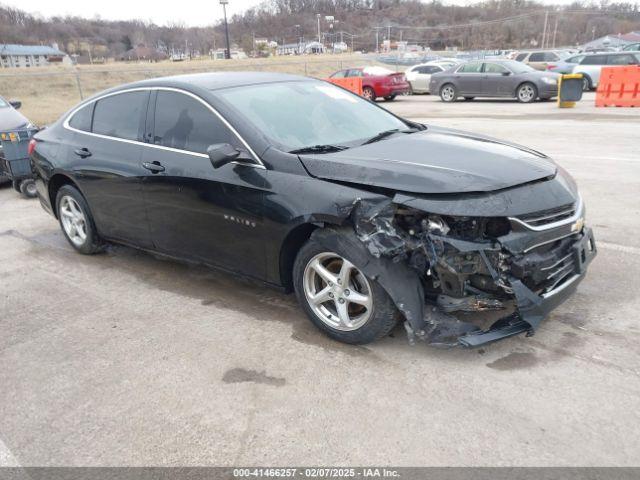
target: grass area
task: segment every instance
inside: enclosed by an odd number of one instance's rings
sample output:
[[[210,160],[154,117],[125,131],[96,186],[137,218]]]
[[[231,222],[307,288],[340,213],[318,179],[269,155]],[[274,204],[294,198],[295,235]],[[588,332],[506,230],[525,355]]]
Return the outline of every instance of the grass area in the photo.
[[[298,56],[290,56],[237,60],[197,60],[181,62],[133,63],[111,63],[100,65],[85,65],[74,67],[53,66],[29,69],[10,69],[0,70],[0,95],[8,99],[20,99],[23,105],[21,112],[37,125],[45,125],[54,121],[62,114],[81,100],[80,89],[85,98],[105,89],[125,83],[150,78],[188,73],[223,71],[266,71],[296,74],[322,78],[341,68],[353,67],[377,64],[374,60],[362,55],[344,55]]]

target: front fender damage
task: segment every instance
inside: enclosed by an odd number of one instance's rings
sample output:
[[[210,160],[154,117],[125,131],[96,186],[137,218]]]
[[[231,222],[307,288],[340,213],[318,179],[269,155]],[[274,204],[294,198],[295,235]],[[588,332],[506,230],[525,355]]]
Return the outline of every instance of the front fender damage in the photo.
[[[329,249],[336,247],[336,242],[347,242],[357,258],[350,259],[369,277],[378,281],[387,292],[406,320],[405,326],[411,344],[418,339],[433,345],[473,347],[525,332],[531,336],[543,319],[564,297],[549,301],[513,275],[510,268],[511,254],[500,242],[499,237],[462,237],[458,232],[450,232],[450,226],[439,216],[413,210],[395,203],[388,197],[371,199],[358,199],[350,206],[349,217],[351,225],[341,228],[338,236],[327,230],[318,230],[313,234],[317,240]],[[467,317],[478,312],[504,311],[487,326],[481,326]],[[467,225],[471,228],[478,228],[474,221],[468,220]]]

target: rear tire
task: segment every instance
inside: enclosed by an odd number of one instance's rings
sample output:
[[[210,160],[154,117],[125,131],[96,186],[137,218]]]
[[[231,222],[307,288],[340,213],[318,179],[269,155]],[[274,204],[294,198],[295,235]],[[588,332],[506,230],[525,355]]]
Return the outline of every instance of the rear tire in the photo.
[[[293,267],[293,278],[296,297],[306,314],[316,327],[332,339],[349,344],[364,344],[372,342],[388,335],[397,323],[399,313],[389,295],[375,280],[365,277],[357,265],[353,265],[349,260],[351,254],[348,243],[340,243],[340,251],[332,252],[312,238],[299,251]],[[342,318],[348,318],[346,325]]]
[[[536,86],[530,82],[526,82],[519,86],[516,92],[516,97],[520,103],[532,103],[536,100],[538,96],[538,92]]]
[[[440,97],[443,102],[450,103],[455,102],[457,98],[458,94],[456,87],[452,84],[449,83],[442,86],[440,90]]]
[[[100,252],[103,248],[103,242],[98,236],[94,221],[89,207],[81,193],[74,187],[70,185],[64,185],[59,190],[56,197],[56,210],[61,228],[66,239],[76,251],[88,255]]]
[[[33,179],[27,179],[20,182],[19,187],[21,194],[26,198],[33,198],[37,197],[37,190],[35,182]]]
[[[375,101],[376,97],[375,91],[370,87],[364,87],[363,90],[362,96],[366,99],[371,101]]]
[[[592,90],[592,82],[589,76],[583,74],[582,83],[582,87],[584,92],[587,92]]]

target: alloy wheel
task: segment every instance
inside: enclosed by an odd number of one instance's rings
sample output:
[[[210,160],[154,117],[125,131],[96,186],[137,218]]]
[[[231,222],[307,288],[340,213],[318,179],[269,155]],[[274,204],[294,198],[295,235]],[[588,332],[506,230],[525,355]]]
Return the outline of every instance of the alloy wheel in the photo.
[[[526,103],[532,101],[535,97],[535,92],[534,88],[530,85],[526,84],[528,85],[524,85],[518,90],[518,94],[519,100]]]
[[[442,90],[441,94],[443,99],[444,100],[448,102],[453,100],[455,95],[455,91],[453,87],[451,86],[445,86]]]
[[[85,215],[76,200],[70,196],[66,195],[60,199],[59,213],[64,230],[66,234],[73,244],[79,247],[83,245],[87,238],[87,227]]]
[[[328,326],[334,329],[344,331],[353,331],[363,326],[371,317],[373,306],[373,294],[370,284],[362,272],[350,262],[337,254],[330,252],[324,252],[315,256],[308,262],[303,275],[303,286],[305,297],[311,309],[320,320]]]

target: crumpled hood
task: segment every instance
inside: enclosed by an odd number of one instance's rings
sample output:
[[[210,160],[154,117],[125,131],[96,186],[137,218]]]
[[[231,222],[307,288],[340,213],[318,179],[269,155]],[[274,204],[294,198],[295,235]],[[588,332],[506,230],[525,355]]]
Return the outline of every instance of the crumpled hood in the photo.
[[[424,131],[411,134],[398,134],[375,143],[328,154],[300,155],[301,161],[312,176],[324,179],[374,186],[400,191],[426,194],[484,192],[494,191],[555,176],[557,167],[548,157],[527,148],[486,137],[448,129],[430,127]]]

